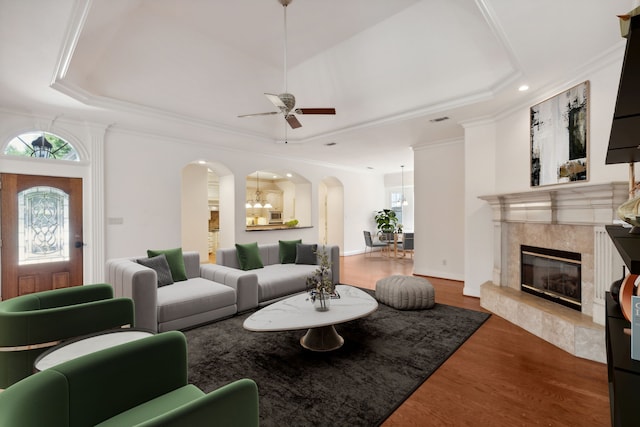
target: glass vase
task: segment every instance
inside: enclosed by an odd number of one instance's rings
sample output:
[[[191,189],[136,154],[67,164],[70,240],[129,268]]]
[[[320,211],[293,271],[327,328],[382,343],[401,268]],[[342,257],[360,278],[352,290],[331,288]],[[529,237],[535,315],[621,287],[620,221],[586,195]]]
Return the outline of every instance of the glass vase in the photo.
[[[330,307],[331,296],[330,293],[322,291],[316,291],[315,296],[314,302],[314,306],[317,311],[328,311]]]

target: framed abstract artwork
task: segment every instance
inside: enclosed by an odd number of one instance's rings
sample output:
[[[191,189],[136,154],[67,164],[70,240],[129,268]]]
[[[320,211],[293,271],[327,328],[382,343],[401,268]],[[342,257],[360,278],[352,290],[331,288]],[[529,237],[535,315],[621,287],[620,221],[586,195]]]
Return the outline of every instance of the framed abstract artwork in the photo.
[[[589,82],[585,81],[530,108],[530,163],[531,167],[530,182],[531,187],[582,181],[588,181],[589,97]]]

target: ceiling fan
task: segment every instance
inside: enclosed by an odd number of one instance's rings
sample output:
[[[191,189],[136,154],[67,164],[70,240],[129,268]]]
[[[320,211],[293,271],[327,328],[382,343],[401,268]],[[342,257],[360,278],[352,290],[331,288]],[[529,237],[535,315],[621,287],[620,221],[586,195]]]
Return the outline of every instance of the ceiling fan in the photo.
[[[336,115],[335,108],[295,108],[295,98],[293,94],[287,92],[287,28],[286,11],[288,6],[292,0],[278,0],[283,7],[284,11],[284,81],[285,89],[284,93],[277,94],[265,93],[266,98],[280,111],[274,111],[270,112],[239,115],[240,118],[245,117],[261,116],[270,115],[283,114],[285,120],[293,130],[302,126],[302,125],[294,114],[307,115],[315,114]]]

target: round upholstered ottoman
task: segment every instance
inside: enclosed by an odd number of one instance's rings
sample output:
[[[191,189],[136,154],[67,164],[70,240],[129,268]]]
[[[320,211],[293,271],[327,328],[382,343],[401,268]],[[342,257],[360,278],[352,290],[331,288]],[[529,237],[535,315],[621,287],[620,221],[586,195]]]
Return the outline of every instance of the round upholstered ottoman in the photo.
[[[432,308],[435,304],[435,291],[432,285],[427,279],[411,276],[394,275],[376,281],[376,299],[380,302],[400,310],[411,310]]]

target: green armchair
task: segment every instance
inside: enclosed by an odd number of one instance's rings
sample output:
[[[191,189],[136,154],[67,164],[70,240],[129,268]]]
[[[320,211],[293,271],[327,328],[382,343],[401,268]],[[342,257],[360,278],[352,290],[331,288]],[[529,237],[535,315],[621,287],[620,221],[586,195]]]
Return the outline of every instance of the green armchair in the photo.
[[[0,394],[0,425],[31,427],[46,425],[50,427],[106,426],[233,426],[250,427],[259,425],[258,390],[254,381],[247,379],[235,381],[207,394],[187,381],[187,348],[185,335],[177,331],[169,331],[97,352],[66,362],[33,375],[13,385]]]
[[[36,358],[48,348],[66,339],[127,325],[134,325],[134,309],[132,300],[127,298],[113,298],[113,290],[109,284],[94,284],[88,285],[34,293],[20,296],[0,302],[0,390],[5,388],[33,373],[33,364]]]

